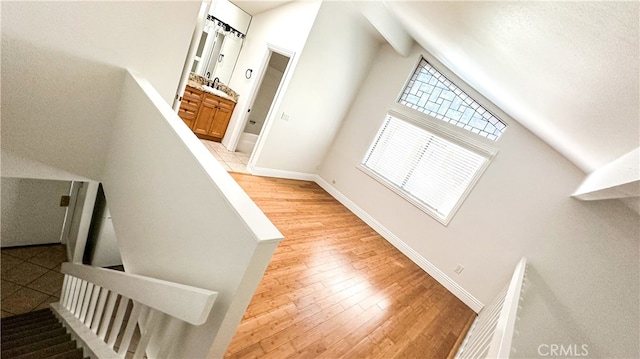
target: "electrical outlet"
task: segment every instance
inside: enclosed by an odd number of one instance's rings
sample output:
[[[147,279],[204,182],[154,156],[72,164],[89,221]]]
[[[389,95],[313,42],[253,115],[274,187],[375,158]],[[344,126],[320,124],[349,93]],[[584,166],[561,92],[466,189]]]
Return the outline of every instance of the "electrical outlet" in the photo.
[[[464,268],[465,267],[460,264],[458,264],[454,270],[455,273],[457,274],[461,274],[463,272]]]

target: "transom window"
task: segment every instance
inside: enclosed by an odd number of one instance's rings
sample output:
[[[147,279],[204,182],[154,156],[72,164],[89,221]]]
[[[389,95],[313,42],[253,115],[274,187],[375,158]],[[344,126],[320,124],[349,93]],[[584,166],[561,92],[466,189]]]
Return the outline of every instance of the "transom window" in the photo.
[[[387,117],[363,160],[361,168],[377,180],[443,224],[447,225],[462,202],[487,165],[494,152],[482,150],[458,141],[454,141],[446,134],[433,127],[423,126],[399,113],[391,112]]]
[[[499,119],[449,80],[445,76],[430,65],[423,57],[404,90],[398,102],[403,105],[495,141],[506,130],[506,124]]]

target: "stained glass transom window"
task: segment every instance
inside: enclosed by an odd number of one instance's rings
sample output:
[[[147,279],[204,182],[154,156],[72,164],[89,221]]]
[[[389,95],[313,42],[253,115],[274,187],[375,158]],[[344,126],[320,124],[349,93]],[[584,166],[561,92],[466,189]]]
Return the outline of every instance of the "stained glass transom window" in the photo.
[[[408,107],[495,141],[506,130],[506,124],[497,118],[434,68],[423,58],[419,64],[404,90],[398,103]]]

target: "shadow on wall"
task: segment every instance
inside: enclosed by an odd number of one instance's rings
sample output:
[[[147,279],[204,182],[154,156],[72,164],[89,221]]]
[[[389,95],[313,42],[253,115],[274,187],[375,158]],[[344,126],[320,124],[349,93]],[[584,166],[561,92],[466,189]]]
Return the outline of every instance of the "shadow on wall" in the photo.
[[[570,309],[559,300],[556,295],[533,265],[529,263],[523,288],[521,308],[518,313],[519,317],[515,327],[516,333],[514,337],[512,346],[515,350],[514,358],[562,357],[583,356],[581,357],[603,358],[604,351],[594,345],[585,331],[573,317]],[[530,339],[535,337],[535,343]]]
[[[84,178],[99,179],[103,170],[114,118],[120,97],[125,71],[116,67],[88,60],[57,51],[33,45],[18,39],[2,35],[2,54],[1,85],[4,91],[1,101],[2,115],[2,152],[7,151],[19,158],[26,158],[70,173],[78,179]]]

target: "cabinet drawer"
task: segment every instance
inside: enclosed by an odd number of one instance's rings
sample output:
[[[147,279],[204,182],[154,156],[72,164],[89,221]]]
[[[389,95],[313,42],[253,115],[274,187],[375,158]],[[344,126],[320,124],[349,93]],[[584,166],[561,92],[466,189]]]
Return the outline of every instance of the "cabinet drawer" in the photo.
[[[197,109],[193,110],[187,109],[181,107],[179,110],[178,115],[184,120],[194,120],[196,117],[197,113]]]
[[[220,108],[224,108],[230,110],[234,108],[235,104],[236,103],[232,103],[234,102],[224,100],[220,100],[219,105]]]
[[[188,94],[186,91],[183,97],[183,101],[200,102],[201,100],[201,96],[197,96],[192,94]]]
[[[204,104],[213,107],[217,107],[219,103],[218,97],[217,96],[206,94],[208,95],[205,95],[202,101]]]
[[[185,97],[198,98],[198,99],[202,97],[203,93],[202,91],[192,87],[188,86],[185,89],[184,96],[182,97]]]
[[[191,110],[189,111],[197,112],[199,107],[200,107],[200,101],[194,101],[183,99],[183,100],[180,105],[180,109]]]

